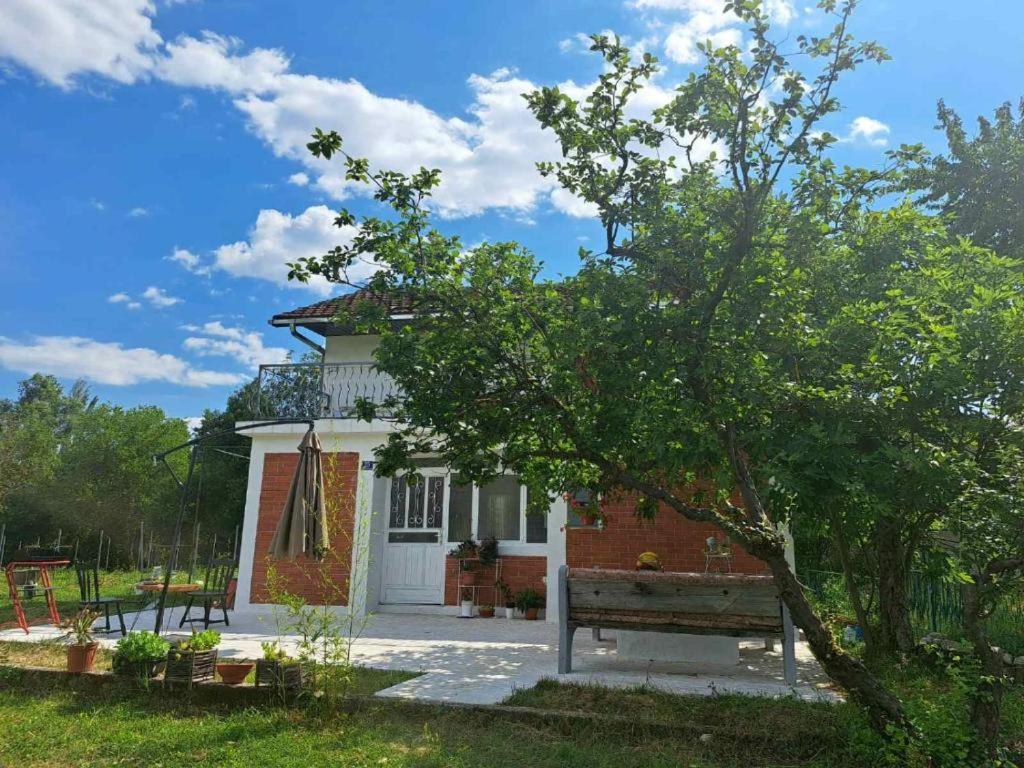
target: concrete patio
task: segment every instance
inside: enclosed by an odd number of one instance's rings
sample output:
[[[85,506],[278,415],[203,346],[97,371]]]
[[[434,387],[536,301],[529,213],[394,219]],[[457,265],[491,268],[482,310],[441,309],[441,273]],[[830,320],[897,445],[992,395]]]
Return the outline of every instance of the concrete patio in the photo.
[[[632,687],[645,684],[676,693],[707,695],[733,693],[767,696],[795,695],[808,700],[839,701],[805,643],[796,643],[798,685],[792,689],[783,682],[781,651],[765,651],[761,642],[742,642],[739,665],[726,667],[660,662],[629,662],[617,658],[614,640],[594,641],[589,631],[578,631],[574,646],[574,673],[557,676],[557,626],[546,622],[502,619],[462,619],[439,615],[377,613],[371,616],[353,646],[353,662],[370,667],[423,672],[420,677],[379,692],[378,696],[491,705],[503,700],[516,690],[531,687],[544,678],[617,687]],[[214,625],[222,634],[221,657],[260,658],[261,642],[277,638],[272,615],[249,611],[231,614],[231,626]],[[40,641],[56,639],[60,633],[53,626],[34,626],[27,635],[17,629],[0,631],[0,641]],[[125,616],[139,630],[153,627],[153,611]],[[119,635],[99,636],[102,644],[113,647]],[[293,636],[283,637],[284,646],[293,650],[298,639]],[[180,613],[176,610],[168,622],[175,630]]]

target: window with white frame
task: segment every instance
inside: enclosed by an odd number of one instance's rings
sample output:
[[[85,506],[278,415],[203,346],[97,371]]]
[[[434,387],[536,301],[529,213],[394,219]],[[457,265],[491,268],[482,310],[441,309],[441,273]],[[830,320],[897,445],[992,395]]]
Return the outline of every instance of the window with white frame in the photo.
[[[515,475],[504,475],[480,486],[461,482],[457,476],[452,476],[450,484],[448,528],[447,535],[448,541],[453,543],[465,540],[475,535],[479,540],[490,537],[508,543],[542,544],[547,542],[547,514],[527,514],[527,490]]]

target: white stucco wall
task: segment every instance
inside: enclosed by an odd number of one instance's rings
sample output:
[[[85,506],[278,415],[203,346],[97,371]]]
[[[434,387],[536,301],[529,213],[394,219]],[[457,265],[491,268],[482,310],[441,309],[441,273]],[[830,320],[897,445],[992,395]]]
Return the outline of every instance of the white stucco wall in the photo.
[[[359,335],[357,336],[330,336],[325,339],[325,353],[324,362],[329,363],[360,362],[368,362],[373,360],[373,353],[379,344],[380,338],[375,335]]]

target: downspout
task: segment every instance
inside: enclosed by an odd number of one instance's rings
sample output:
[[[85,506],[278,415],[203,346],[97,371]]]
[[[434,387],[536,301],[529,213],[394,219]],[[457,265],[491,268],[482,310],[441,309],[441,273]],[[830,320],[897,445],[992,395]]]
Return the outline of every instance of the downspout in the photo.
[[[288,326],[291,335],[302,343],[319,353],[322,363],[325,355],[325,348],[315,342],[311,339],[301,334],[297,329],[294,321],[290,321]]]

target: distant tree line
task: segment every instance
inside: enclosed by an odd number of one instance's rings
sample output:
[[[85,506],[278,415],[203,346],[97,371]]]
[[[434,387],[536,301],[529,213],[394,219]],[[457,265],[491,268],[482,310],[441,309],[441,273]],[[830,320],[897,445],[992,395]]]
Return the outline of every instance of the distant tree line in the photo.
[[[83,380],[65,389],[54,376],[35,374],[20,383],[15,399],[0,399],[0,525],[6,526],[5,560],[21,544],[53,545],[59,537],[72,553],[76,545],[81,558],[96,557],[103,535],[103,562],[115,567],[129,567],[138,564],[140,533],[146,553],[152,541],[157,557],[166,557],[178,509],[179,489],[165,466],[153,462],[153,455],[190,439],[186,421],[169,416],[157,406],[123,407],[99,401]],[[186,537],[189,553],[198,521],[201,560],[207,558],[215,536],[222,550],[240,527],[244,511],[250,440],[241,435],[229,435],[202,445],[197,456],[197,473],[189,492]],[[224,410],[206,410],[194,436],[208,436],[229,429],[237,421],[250,418],[251,382],[229,396]],[[185,478],[189,452],[181,451],[167,458],[177,477]]]

